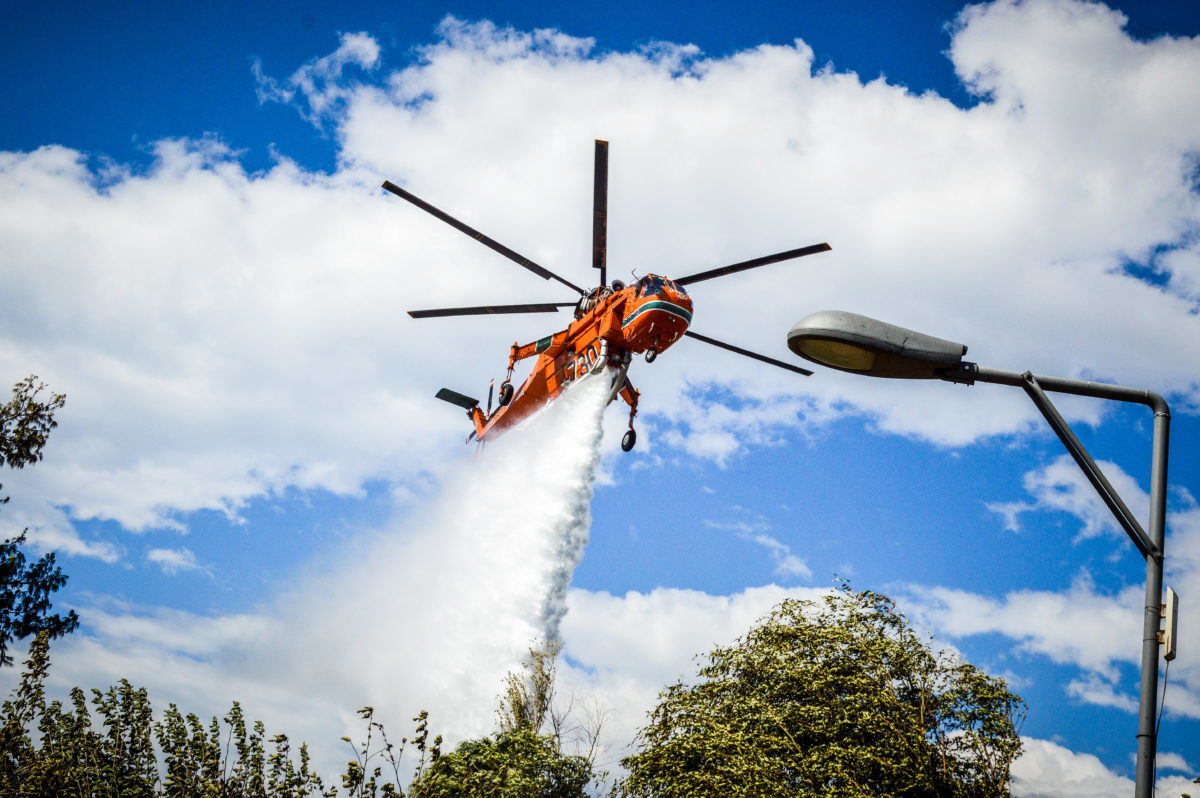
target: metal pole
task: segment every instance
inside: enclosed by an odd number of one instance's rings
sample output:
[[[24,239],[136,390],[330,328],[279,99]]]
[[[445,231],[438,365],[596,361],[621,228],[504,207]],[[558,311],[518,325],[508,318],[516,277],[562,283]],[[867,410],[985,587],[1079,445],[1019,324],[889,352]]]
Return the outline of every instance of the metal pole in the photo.
[[[1135,798],[1153,798],[1157,742],[1155,716],[1158,671],[1160,612],[1164,564],[1161,558],[1147,557],[1142,656],[1141,667],[1142,671],[1136,768]],[[1149,536],[1160,552],[1164,551],[1167,480],[1166,478],[1170,415],[1164,404],[1155,414],[1151,480]]]
[[[1166,401],[1156,393],[1146,390],[1086,381],[983,368],[973,363],[966,362],[939,375],[945,380],[969,385],[981,381],[1024,388],[1146,559],[1146,575],[1135,784],[1135,798],[1153,798],[1156,754],[1156,703],[1158,684],[1159,635],[1162,597],[1170,414]],[[1146,405],[1155,412],[1151,473],[1149,530],[1144,534],[1119,497],[1096,467],[1089,471],[1094,462],[1040,389],[1064,393]]]

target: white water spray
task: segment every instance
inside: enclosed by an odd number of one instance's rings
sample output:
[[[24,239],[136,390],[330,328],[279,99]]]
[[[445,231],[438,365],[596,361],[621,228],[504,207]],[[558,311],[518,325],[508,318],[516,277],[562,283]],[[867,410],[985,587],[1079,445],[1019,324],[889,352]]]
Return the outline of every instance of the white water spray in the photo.
[[[542,638],[548,642],[558,642],[560,623],[566,611],[566,594],[589,539],[591,518],[590,507],[600,455],[601,418],[610,391],[611,375],[606,372],[574,386],[525,429],[510,434],[482,454],[487,461],[471,481],[488,483],[482,494],[476,496],[481,512],[491,520],[480,525],[489,527],[497,539],[513,546],[514,552],[529,558],[531,587],[544,595],[536,611]]]
[[[419,709],[429,709],[437,728],[453,739],[488,734],[505,673],[520,667],[532,644],[558,640],[571,578],[588,542],[593,484],[600,457],[601,421],[611,384],[608,373],[579,382],[523,428],[511,431],[446,476],[443,491],[412,517],[363,543],[352,564],[336,568],[285,610],[281,630],[305,629],[305,641],[334,656],[323,668],[309,657],[292,659],[312,680],[313,689],[328,692],[333,681],[343,708],[369,703],[394,718],[406,720]],[[364,635],[363,624],[347,619],[346,608],[356,607],[379,618]],[[295,642],[278,641],[281,646],[294,649]]]
[[[571,578],[588,541],[593,483],[600,455],[601,419],[611,383],[605,374],[579,383],[522,430],[513,430],[447,475],[444,489],[409,518],[373,531],[356,534],[256,611],[216,618],[170,613],[139,615],[91,613],[94,632],[67,642],[59,652],[79,646],[78,657],[63,656],[61,677],[75,684],[108,684],[123,676],[149,687],[158,705],[173,701],[205,717],[226,712],[230,698],[239,698],[250,715],[309,743],[316,763],[324,773],[338,773],[346,760],[338,736],[361,734],[361,722],[353,710],[370,704],[396,737],[411,732],[410,720],[420,709],[429,709],[432,727],[448,742],[490,734],[505,673],[520,667],[532,644],[558,640]]]

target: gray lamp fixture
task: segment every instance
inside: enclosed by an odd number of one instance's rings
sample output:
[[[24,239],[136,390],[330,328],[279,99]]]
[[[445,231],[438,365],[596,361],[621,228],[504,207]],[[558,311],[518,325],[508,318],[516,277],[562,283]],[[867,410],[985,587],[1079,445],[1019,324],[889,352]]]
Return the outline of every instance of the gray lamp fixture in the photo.
[[[840,370],[878,377],[908,379],[933,379],[959,367],[967,350],[967,346],[903,328],[853,313],[830,310],[811,314],[795,324],[788,334],[788,345],[791,350],[805,359]]]

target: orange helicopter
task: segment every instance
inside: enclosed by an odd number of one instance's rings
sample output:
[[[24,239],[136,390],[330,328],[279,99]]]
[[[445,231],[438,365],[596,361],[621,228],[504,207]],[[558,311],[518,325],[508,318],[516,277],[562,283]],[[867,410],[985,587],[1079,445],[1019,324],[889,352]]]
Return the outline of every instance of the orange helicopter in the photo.
[[[599,270],[599,285],[591,290],[580,288],[387,180],[381,186],[546,280],[554,279],[581,295],[570,302],[465,307],[409,311],[414,319],[470,315],[557,312],[560,307],[574,307],[574,319],[566,329],[524,345],[512,344],[506,375],[499,393],[497,410],[493,411],[491,387],[486,411],[480,407],[479,401],[443,387],[435,396],[465,409],[475,428],[466,440],[488,441],[535,414],[572,384],[588,376],[614,370],[608,403],[619,395],[630,407],[629,428],[621,440],[621,448],[628,453],[637,441],[633,424],[640,394],[629,381],[628,370],[634,354],[644,354],[647,364],[684,336],[807,376],[813,372],[697,333],[689,329],[694,304],[684,287],[705,280],[832,249],[827,243],[798,248],[673,279],[649,273],[629,286],[616,279],[609,286],[606,276],[608,141],[595,141],[592,267]],[[539,357],[525,382],[515,389],[511,381],[515,364],[534,355]]]

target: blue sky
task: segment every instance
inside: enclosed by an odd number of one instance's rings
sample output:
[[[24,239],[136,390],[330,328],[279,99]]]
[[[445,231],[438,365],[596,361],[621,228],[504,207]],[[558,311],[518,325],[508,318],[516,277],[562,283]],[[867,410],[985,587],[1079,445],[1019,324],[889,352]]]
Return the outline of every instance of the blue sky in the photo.
[[[71,579],[59,601],[80,611],[85,629],[57,649],[60,684],[104,685],[124,676],[201,713],[218,714],[230,700],[316,746],[337,740],[361,703],[384,708],[397,728],[425,706],[451,738],[486,732],[500,678],[538,629],[544,600],[561,610],[569,686],[611,713],[609,755],[615,760],[658,688],[691,669],[691,656],[741,633],[783,595],[815,596],[838,576],[891,595],[944,646],[1009,679],[1030,704],[1018,794],[1126,794],[1131,785],[1143,564],[1021,392],[1006,387],[902,384],[820,371],[807,380],[686,341],[630,374],[643,393],[638,449],[618,452],[623,410],[609,407],[598,441],[576,407],[471,459],[460,415],[431,396],[442,385],[479,395],[502,370],[508,347],[563,325],[552,317],[410,321],[407,307],[563,299],[550,288],[376,189],[386,176],[576,282],[587,278],[592,138],[610,139],[610,273],[684,273],[824,240],[833,252],[695,287],[696,330],[786,360],[785,331],[807,313],[836,306],[964,342],[982,365],[1146,386],[1165,395],[1173,408],[1168,580],[1184,596],[1185,638],[1172,671],[1160,742],[1163,795],[1200,772],[1200,659],[1189,653],[1200,578],[1200,425],[1200,261],[1195,163],[1200,147],[1200,16],[1178,2],[1108,5],[1046,0],[1019,4],[881,3],[692,4],[686,14],[655,4],[356,4],[352,7],[169,4],[6,9],[0,139],[0,278],[15,307],[0,329],[0,360],[13,382],[33,370],[70,397],[44,464],[3,478],[13,499],[0,518],[59,556]],[[1145,410],[1063,398],[1059,405],[1136,512],[1146,519],[1151,417]],[[582,557],[561,596],[563,561],[546,554],[562,534]],[[548,521],[559,501],[593,492],[588,518],[573,504],[566,527]]]

